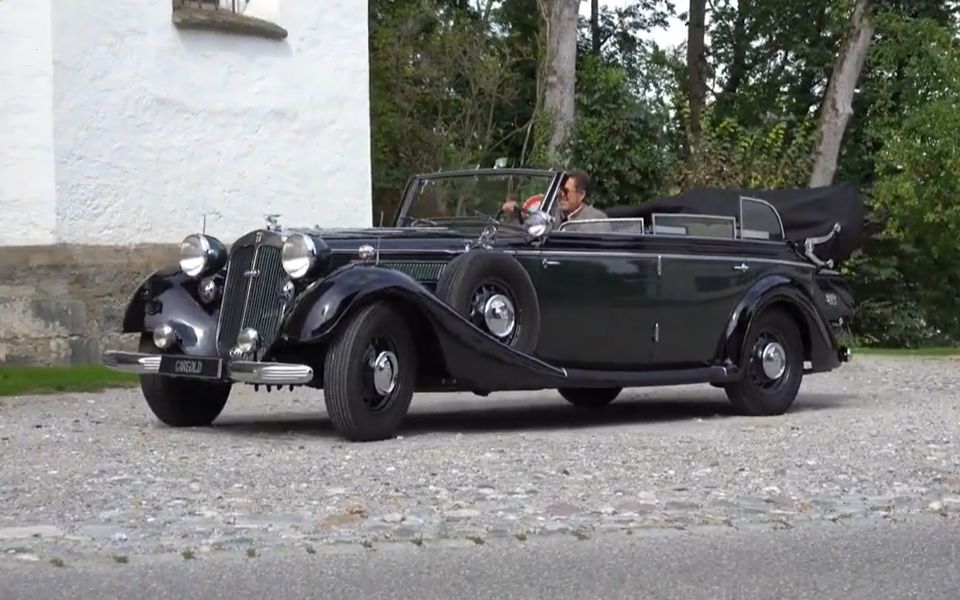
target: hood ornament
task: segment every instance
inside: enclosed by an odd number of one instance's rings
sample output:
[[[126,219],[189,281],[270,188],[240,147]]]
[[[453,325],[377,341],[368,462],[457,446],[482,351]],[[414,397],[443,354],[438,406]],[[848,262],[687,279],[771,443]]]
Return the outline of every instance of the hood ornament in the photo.
[[[475,248],[482,248],[488,250],[492,249],[498,230],[498,224],[491,223],[485,226],[477,239],[472,242],[467,242],[465,245],[465,252]]]
[[[264,217],[267,223],[266,229],[269,231],[280,231],[281,227],[279,224],[279,217],[283,215],[277,213],[273,213],[267,214]]]

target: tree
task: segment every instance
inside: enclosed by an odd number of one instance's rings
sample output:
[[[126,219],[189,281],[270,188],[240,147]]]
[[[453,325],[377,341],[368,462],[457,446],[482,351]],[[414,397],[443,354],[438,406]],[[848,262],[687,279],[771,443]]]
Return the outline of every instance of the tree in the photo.
[[[545,29],[546,53],[543,63],[544,71],[543,116],[546,120],[548,135],[544,152],[544,157],[547,162],[554,164],[563,162],[560,151],[567,139],[574,124],[575,114],[575,94],[579,0],[537,0]]]
[[[701,117],[706,104],[707,90],[707,67],[705,55],[705,20],[706,0],[690,0],[689,7],[687,53],[687,64],[689,75],[689,119],[691,134],[692,157],[696,156],[696,149],[700,146],[701,136]]]
[[[814,162],[809,182],[810,187],[824,186],[832,183],[836,169],[844,134],[853,112],[853,98],[874,32],[874,25],[871,13],[873,0],[857,0],[852,14],[849,30],[841,46],[821,109],[816,144],[813,153]]]

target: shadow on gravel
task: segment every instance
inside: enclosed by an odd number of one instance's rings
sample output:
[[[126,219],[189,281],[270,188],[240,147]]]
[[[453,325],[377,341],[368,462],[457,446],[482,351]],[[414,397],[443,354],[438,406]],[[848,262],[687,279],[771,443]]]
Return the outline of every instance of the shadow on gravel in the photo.
[[[683,398],[632,398],[628,395],[599,411],[580,409],[569,405],[558,396],[555,404],[540,398],[534,403],[523,405],[516,399],[507,400],[478,398],[469,401],[445,402],[431,406],[428,402],[417,406],[417,397],[398,434],[405,436],[434,433],[490,433],[510,431],[537,431],[669,422],[693,422],[697,419],[738,417],[722,395],[714,399]],[[336,436],[327,416],[318,417],[311,413],[287,414],[266,418],[241,416],[219,422],[215,426],[218,430],[249,434],[283,434],[296,433],[325,436]],[[847,396],[835,394],[802,393],[788,415],[773,418],[789,418],[791,414],[834,409],[845,403]]]

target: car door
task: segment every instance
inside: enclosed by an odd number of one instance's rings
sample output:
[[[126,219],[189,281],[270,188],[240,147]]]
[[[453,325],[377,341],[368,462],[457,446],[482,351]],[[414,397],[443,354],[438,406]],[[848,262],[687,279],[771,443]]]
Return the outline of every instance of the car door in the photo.
[[[753,235],[766,234],[768,241],[754,241],[739,235],[736,219],[724,216],[681,214],[653,215],[652,235],[649,239],[650,249],[660,256],[660,273],[658,331],[653,360],[661,367],[701,366],[713,360],[737,305],[755,281],[778,268],[776,259],[764,254],[779,252],[781,245],[769,242],[783,235],[776,213],[761,219],[747,219]]]
[[[653,341],[657,303],[657,265],[655,257],[639,255],[633,247],[636,241],[632,236],[578,232],[557,231],[550,233],[544,241],[539,253],[540,268],[536,280],[541,309],[541,323],[537,354],[542,359],[557,365],[575,368],[610,369],[631,369],[647,364],[653,357]]]
[[[658,332],[654,360],[658,365],[691,366],[707,363],[716,355],[718,343],[722,338],[733,310],[748,288],[751,277],[750,270],[755,266],[746,261],[731,256],[715,255],[699,255],[691,249],[690,254],[676,253],[661,254],[661,274],[659,295]]]

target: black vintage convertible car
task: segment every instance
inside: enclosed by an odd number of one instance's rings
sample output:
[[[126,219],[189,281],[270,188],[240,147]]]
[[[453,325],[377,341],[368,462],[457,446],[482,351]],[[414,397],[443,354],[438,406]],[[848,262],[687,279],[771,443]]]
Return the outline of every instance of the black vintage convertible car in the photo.
[[[835,266],[859,245],[864,210],[855,189],[843,186],[798,190],[694,190],[686,194],[608,210],[606,219],[565,219],[558,204],[566,172],[528,169],[481,169],[416,176],[408,185],[391,226],[366,229],[286,229],[272,222],[237,239],[230,248],[208,234],[189,235],[182,243],[180,264],[154,272],[131,295],[121,331],[140,334],[139,352],[106,351],[103,362],[116,369],[139,374],[145,400],[159,420],[174,427],[208,425],[220,414],[235,383],[266,387],[307,386],[320,389],[336,431],[352,441],[390,438],[401,424],[415,391],[465,390],[481,395],[502,390],[556,389],[571,404],[595,410],[609,404],[627,387],[704,383],[724,388],[736,409],[746,415],[780,415],[793,404],[804,374],[833,370],[850,357],[839,336],[852,316],[852,297]],[[513,200],[523,209],[504,214],[505,200]]]

